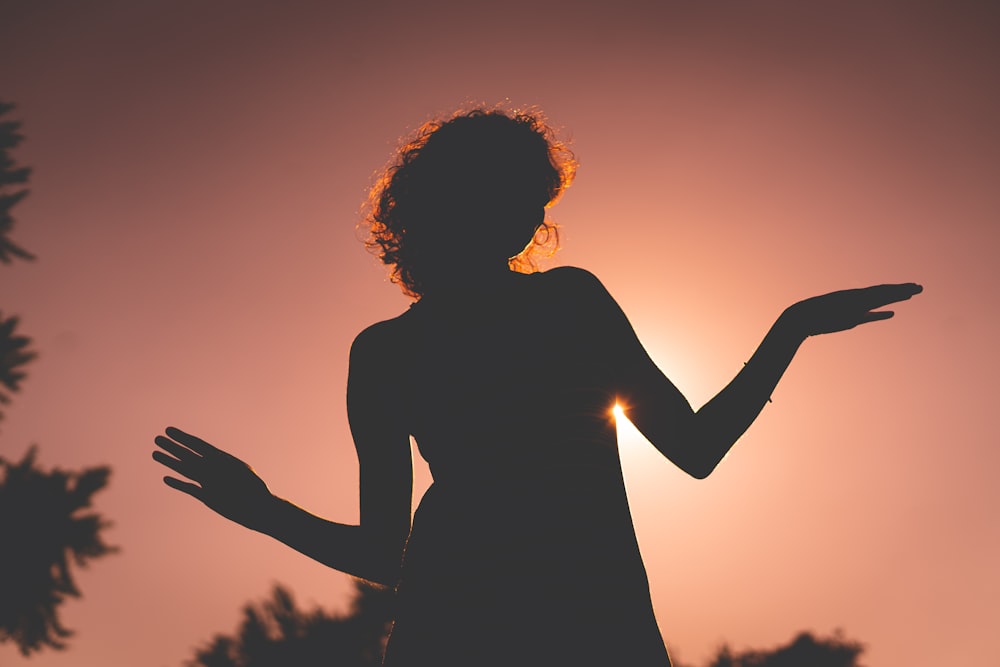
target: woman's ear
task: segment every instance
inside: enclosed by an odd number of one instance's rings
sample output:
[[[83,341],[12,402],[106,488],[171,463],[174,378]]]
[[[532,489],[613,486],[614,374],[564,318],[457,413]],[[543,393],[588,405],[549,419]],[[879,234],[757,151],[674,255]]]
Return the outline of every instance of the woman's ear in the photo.
[[[545,207],[541,205],[536,211],[535,223],[534,225],[535,231],[544,223],[545,213]]]

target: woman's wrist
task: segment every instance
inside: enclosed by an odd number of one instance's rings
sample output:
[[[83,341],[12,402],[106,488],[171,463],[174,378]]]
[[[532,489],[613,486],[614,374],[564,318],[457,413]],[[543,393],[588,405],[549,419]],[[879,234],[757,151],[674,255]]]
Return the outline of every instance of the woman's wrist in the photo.
[[[283,516],[287,510],[288,502],[270,493],[267,497],[261,498],[254,510],[249,521],[244,525],[252,530],[275,537],[283,521]]]
[[[780,339],[784,341],[797,346],[810,336],[808,328],[798,315],[794,305],[787,308],[780,314],[772,328],[772,332]]]

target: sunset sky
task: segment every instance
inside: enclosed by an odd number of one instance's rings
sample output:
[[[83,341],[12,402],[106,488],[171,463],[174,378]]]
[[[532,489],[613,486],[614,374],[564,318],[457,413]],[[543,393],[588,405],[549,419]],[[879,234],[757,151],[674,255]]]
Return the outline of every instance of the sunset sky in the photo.
[[[621,304],[656,362],[697,407],[735,375],[780,311],[796,300],[831,290],[885,282],[920,282],[926,292],[899,307],[895,319],[806,342],[760,418],[709,480],[690,480],[624,424],[620,449],[659,624],[673,656],[697,666],[725,640],[736,648],[777,646],[801,630],[843,633],[866,644],[866,666],[996,665],[1000,622],[1000,445],[997,426],[1000,260],[1000,11],[995,3],[958,1],[448,2],[35,1],[0,0],[0,99],[16,103],[26,137],[15,158],[34,169],[13,237],[39,260],[0,267],[0,312],[17,315],[39,354],[1,427],[0,456],[15,460],[37,442],[43,467],[112,466],[111,484],[95,498],[120,552],[77,574],[85,597],[63,606],[62,619],[77,632],[69,650],[23,659],[11,644],[0,645],[3,667],[177,667],[215,633],[234,631],[242,605],[284,582],[303,604],[344,609],[350,578],[224,520],[162,484],[151,441],[167,424],[184,428],[248,460],[276,493],[334,521],[357,521],[357,462],[343,406],[349,344],[365,325],[397,315],[409,303],[359,241],[359,208],[375,172],[416,125],[470,101],[541,107],[581,160],[577,181],[549,215],[562,226],[562,250],[545,266],[578,265],[596,273]]]

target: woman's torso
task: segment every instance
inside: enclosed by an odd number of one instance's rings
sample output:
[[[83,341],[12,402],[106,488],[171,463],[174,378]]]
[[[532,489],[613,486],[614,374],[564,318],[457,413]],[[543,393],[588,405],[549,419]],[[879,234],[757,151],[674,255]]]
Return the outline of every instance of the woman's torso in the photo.
[[[523,639],[545,628],[581,639],[640,633],[642,639],[634,643],[653,658],[648,664],[666,664],[650,604],[647,583],[633,530],[619,461],[614,420],[614,368],[589,304],[565,285],[565,276],[550,273],[512,276],[512,280],[473,299],[426,297],[398,319],[400,350],[406,360],[397,381],[407,399],[406,416],[419,449],[435,479],[416,512],[399,587],[401,609],[389,656],[425,642],[424,653],[441,643],[432,639],[443,628],[474,622],[463,630],[471,646],[480,646],[498,631]],[[575,646],[589,655],[611,648],[602,640],[589,647],[578,641]]]

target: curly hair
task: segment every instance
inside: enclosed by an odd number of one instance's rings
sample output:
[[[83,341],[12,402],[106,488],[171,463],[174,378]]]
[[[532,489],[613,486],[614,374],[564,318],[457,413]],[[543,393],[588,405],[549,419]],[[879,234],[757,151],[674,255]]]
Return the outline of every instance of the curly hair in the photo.
[[[564,142],[558,140],[538,110],[475,109],[457,112],[445,120],[430,121],[421,126],[414,137],[399,148],[392,163],[383,170],[369,193],[363,224],[369,229],[365,245],[391,268],[390,277],[409,296],[419,300],[436,280],[445,280],[449,259],[469,250],[469,244],[487,252],[504,252],[511,270],[527,273],[537,270],[537,255],[549,256],[558,248],[558,232],[554,224],[544,221],[544,209],[555,203],[574,178],[577,161]]]

